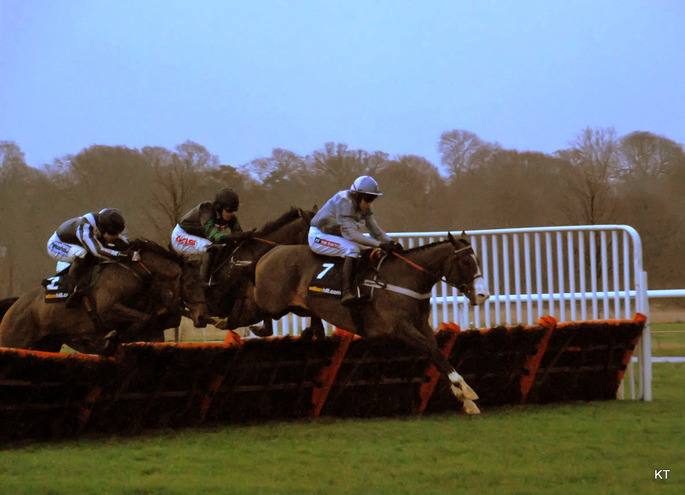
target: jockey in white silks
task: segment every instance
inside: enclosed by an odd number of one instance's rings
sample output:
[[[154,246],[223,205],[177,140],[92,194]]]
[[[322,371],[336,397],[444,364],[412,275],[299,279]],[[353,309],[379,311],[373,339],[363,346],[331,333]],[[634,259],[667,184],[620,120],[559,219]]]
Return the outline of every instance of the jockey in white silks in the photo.
[[[348,190],[339,191],[325,203],[312,220],[308,237],[309,247],[317,254],[344,258],[342,278],[342,305],[352,305],[356,300],[356,295],[353,291],[354,260],[360,256],[362,248],[380,248],[387,252],[402,251],[402,245],[392,240],[379,226],[375,219],[371,206],[372,202],[381,195],[377,182],[370,176],[359,176]],[[360,230],[364,226],[368,229],[370,236],[363,235]]]

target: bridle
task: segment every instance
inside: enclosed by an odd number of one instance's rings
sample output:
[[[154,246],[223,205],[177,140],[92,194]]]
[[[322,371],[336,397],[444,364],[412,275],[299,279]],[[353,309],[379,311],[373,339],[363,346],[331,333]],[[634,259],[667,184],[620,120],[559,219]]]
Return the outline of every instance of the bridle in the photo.
[[[447,280],[447,275],[443,276],[433,273],[421,266],[396,252],[391,253],[397,258],[416,269],[432,277],[436,282],[441,281],[451,286],[456,288],[463,293],[467,293],[468,284],[464,283],[458,285]],[[455,248],[452,254],[455,255],[461,252],[471,250],[471,255],[475,256],[471,245],[469,244],[461,248]],[[483,278],[483,274],[479,272],[473,277],[472,284],[478,277]]]

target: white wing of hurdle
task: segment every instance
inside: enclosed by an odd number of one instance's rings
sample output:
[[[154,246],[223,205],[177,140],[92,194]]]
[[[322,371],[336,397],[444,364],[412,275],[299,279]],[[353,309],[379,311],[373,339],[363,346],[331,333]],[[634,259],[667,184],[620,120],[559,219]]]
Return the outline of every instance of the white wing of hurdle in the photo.
[[[480,259],[491,297],[483,306],[471,307],[464,296],[457,294],[456,289],[441,282],[433,288],[431,321],[435,329],[442,322],[450,321],[459,324],[462,329],[536,324],[541,316],[551,315],[559,322],[604,319],[632,319],[637,312],[647,315],[647,325],[636,354],[639,371],[637,392],[632,366],[625,373],[631,397],[651,401],[651,343],[646,273],[643,269],[641,240],[634,228],[624,225],[594,225],[480,230],[467,231],[474,249]],[[391,238],[401,241],[406,249],[445,239],[448,232],[416,232],[412,233],[390,233]],[[307,320],[290,315],[276,322],[275,332],[280,335],[300,333]],[[460,234],[462,229],[453,229],[452,234]]]

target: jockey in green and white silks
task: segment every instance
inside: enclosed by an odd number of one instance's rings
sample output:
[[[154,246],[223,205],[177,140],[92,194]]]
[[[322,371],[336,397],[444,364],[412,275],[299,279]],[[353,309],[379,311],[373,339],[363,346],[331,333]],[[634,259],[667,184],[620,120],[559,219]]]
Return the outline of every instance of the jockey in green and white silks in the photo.
[[[82,216],[73,218],[63,223],[53,234],[48,241],[47,250],[50,257],[57,261],[57,271],[60,272],[76,260],[85,258],[88,254],[92,254],[95,258],[114,260],[129,259],[129,255],[124,252],[105,246],[118,239],[128,242],[124,229],[125,225],[122,214],[116,209],[106,208],[97,213],[88,213]]]
[[[243,232],[236,214],[239,206],[239,197],[232,189],[223,188],[218,191],[214,202],[207,201],[199,204],[184,215],[173,231],[171,237],[171,243],[174,250],[178,253],[186,256],[203,255],[212,244],[224,244],[230,241],[241,240],[250,235]]]
[[[239,197],[232,189],[222,188],[216,193],[215,202],[202,202],[187,213],[176,226],[171,235],[171,243],[174,250],[190,261],[200,260],[199,274],[202,281],[209,284],[211,267],[217,251],[208,249],[213,245],[241,241],[253,236],[252,232],[244,232],[241,227],[236,214],[239,207]]]
[[[342,304],[351,304],[356,298],[352,291],[352,281],[354,262],[363,248],[380,248],[387,252],[402,251],[402,246],[392,240],[379,226],[375,219],[371,205],[376,198],[382,195],[375,180],[369,176],[360,176],[355,180],[350,189],[340,191],[327,201],[311,221],[308,239],[310,248],[317,254],[346,258],[343,267]],[[362,234],[360,230],[364,225],[369,231],[370,237]]]
[[[239,195],[231,189],[221,188],[216,193],[214,202],[206,201],[197,205],[183,216],[172,232],[171,237],[172,248],[189,262],[186,266],[190,273],[197,273],[205,291],[211,284],[211,270],[217,253],[217,249],[209,249],[214,245],[224,245],[228,243],[236,243],[252,236],[252,232],[243,232],[236,214],[239,207]],[[198,322],[211,322],[211,315],[203,313],[208,310],[205,306],[202,314],[198,316]]]

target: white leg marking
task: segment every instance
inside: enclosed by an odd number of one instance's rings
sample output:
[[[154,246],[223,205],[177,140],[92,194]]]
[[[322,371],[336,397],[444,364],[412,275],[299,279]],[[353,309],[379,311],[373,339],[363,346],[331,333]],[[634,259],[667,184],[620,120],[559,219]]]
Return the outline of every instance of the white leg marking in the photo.
[[[449,380],[453,383],[458,383],[464,380],[463,379],[456,371],[457,370],[452,370],[448,375]]]

